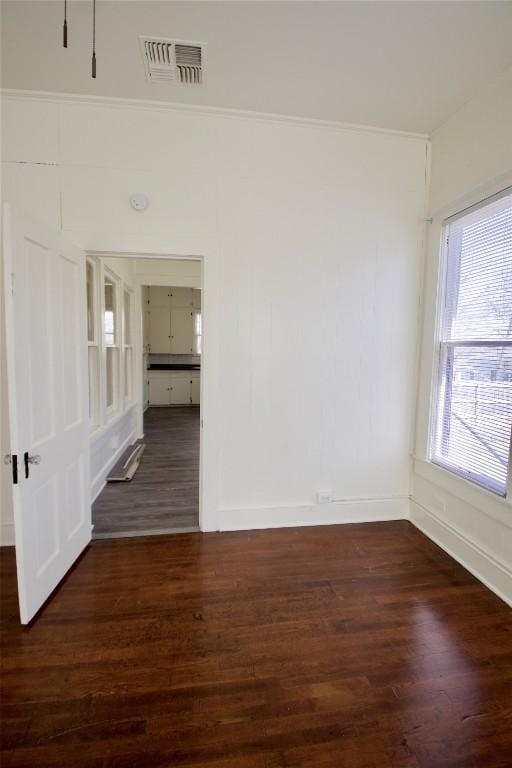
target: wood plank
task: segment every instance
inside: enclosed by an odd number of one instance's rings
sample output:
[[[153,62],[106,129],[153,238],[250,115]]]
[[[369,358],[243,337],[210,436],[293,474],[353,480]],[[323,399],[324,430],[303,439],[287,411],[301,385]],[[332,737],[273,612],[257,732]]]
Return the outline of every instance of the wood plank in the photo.
[[[506,768],[512,753],[512,610],[407,522],[397,522],[216,534],[190,534],[95,541],[30,628],[18,625],[14,551],[6,548],[0,552],[1,599],[2,765],[8,768],[110,768],[182,766],[214,768]]]

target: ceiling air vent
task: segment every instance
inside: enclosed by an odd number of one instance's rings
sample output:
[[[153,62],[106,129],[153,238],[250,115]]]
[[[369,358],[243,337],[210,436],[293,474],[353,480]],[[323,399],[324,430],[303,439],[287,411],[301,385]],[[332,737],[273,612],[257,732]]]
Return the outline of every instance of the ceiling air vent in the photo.
[[[147,79],[153,83],[171,83],[189,85],[194,85],[203,83],[204,65],[204,44],[142,36],[139,38]]]

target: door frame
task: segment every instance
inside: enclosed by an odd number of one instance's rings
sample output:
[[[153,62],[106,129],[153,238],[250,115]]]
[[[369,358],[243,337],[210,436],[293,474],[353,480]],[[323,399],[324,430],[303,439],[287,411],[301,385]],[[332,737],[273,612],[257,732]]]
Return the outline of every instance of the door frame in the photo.
[[[207,522],[207,516],[208,502],[206,496],[205,469],[205,424],[209,424],[205,416],[204,398],[206,373],[208,369],[208,355],[204,353],[208,345],[207,338],[209,325],[207,311],[205,269],[206,260],[204,254],[181,254],[160,252],[156,253],[147,253],[120,251],[109,251],[85,249],[86,257],[95,258],[117,258],[145,260],[182,261],[189,261],[200,262],[201,268],[201,303],[202,325],[202,344],[200,374],[200,401],[199,405],[200,427],[199,472],[199,528],[201,532],[213,529]],[[142,376],[135,376],[136,391],[137,428],[139,437],[143,437],[143,403]],[[141,359],[143,343],[142,332],[142,322],[137,322],[135,331],[134,358]],[[135,309],[141,311],[141,291],[137,290]]]

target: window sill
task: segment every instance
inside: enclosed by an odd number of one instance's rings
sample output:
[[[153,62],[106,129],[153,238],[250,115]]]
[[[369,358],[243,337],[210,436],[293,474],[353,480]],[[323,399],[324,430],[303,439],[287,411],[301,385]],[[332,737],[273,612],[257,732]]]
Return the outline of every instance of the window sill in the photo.
[[[420,457],[414,456],[414,472],[423,479],[477,509],[488,516],[508,527],[512,527],[512,499],[498,495],[436,464]]]

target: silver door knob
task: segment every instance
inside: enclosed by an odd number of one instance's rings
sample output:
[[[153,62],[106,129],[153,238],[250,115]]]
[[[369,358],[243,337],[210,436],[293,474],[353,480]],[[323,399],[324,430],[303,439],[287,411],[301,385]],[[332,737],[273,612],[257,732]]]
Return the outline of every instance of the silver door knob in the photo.
[[[36,465],[40,464],[42,460],[42,457],[38,454],[34,454],[36,455],[29,455],[28,459],[28,463]]]

